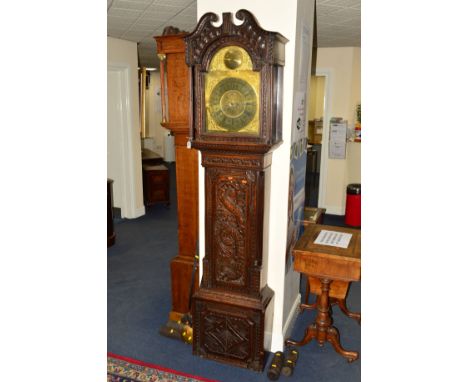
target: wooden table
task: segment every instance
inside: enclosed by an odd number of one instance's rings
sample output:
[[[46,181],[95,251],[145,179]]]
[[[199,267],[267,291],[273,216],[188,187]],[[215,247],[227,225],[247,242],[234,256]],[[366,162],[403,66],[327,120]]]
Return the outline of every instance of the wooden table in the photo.
[[[286,340],[286,346],[294,345],[303,346],[316,338],[321,347],[327,341],[331,343],[335,350],[350,362],[356,360],[359,356],[358,352],[344,350],[341,345],[338,330],[332,326],[331,307],[329,295],[330,285],[334,280],[349,282],[360,280],[361,268],[361,230],[340,227],[321,225],[309,225],[293,250],[295,270],[304,274],[308,277],[314,277],[319,279],[321,284],[321,293],[318,299],[316,322],[307,327],[303,340],[297,341],[290,339]],[[314,243],[321,230],[326,230],[353,234],[347,248],[315,244]]]

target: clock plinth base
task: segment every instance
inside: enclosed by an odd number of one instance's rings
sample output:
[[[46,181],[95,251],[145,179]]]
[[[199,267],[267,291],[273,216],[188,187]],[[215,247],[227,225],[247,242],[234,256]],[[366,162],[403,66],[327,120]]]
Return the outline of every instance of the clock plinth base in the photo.
[[[258,298],[253,298],[214,290],[200,289],[193,297],[193,312],[194,328],[193,351],[194,355],[240,367],[251,369],[259,372],[263,371],[265,362],[264,339],[264,331],[265,311],[273,296],[272,290],[265,286]]]
[[[177,321],[184,315],[190,311],[189,303],[190,301],[190,284],[194,266],[194,262],[193,258],[185,257],[179,255],[172,259],[170,266],[171,268],[171,281],[172,303],[172,309],[169,315],[169,320]],[[192,291],[195,291],[198,286],[198,273],[196,271]]]

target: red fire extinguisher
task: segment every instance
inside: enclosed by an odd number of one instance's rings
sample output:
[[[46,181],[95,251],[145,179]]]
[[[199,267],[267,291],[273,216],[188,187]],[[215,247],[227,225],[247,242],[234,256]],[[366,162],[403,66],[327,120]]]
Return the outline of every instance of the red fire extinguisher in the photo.
[[[356,184],[349,184],[347,187],[346,207],[345,218],[345,224],[350,226],[357,227],[361,227],[361,184],[354,183]]]

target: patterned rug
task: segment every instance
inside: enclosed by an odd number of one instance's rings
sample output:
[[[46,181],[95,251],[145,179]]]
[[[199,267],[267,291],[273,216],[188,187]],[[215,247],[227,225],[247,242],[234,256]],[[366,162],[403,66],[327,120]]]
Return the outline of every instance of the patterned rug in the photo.
[[[107,356],[107,382],[218,382],[216,381],[207,379],[179,372],[152,364],[136,360],[126,357],[108,353]]]

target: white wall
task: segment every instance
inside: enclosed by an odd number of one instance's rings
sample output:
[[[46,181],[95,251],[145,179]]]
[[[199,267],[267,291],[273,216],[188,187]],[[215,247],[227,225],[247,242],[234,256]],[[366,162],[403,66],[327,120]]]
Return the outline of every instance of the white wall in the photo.
[[[295,37],[295,46],[294,79],[293,94],[299,91],[306,92],[305,104],[306,108],[304,117],[307,118],[308,112],[308,105],[310,104],[309,83],[309,79],[311,68],[312,45],[313,39],[313,25],[314,11],[313,2],[309,1],[298,1],[297,6],[297,19]],[[298,306],[300,303],[300,295],[299,291],[300,285],[300,276],[298,272],[294,271],[293,265],[286,271],[284,286],[283,329],[283,336],[282,341],[291,334],[291,330],[298,313]],[[303,47],[302,36],[304,27],[308,30],[309,35],[308,48]],[[295,117],[291,116],[288,126],[291,134],[292,128],[296,126]],[[301,60],[304,60],[303,68],[301,68]],[[308,124],[305,120],[305,127],[307,131]],[[303,79],[303,83],[301,86],[301,75]],[[284,121],[285,125],[288,122]]]
[[[341,117],[347,120],[350,126],[354,126],[356,105],[360,102],[360,73],[361,69],[360,56],[360,48],[352,47],[344,47],[340,48],[318,48],[317,55],[317,71],[327,71],[330,75],[330,87],[331,97],[327,98],[328,117]],[[348,183],[361,181],[360,174],[361,158],[360,151],[360,143],[348,143],[346,159],[342,160],[324,158],[326,162],[324,165],[327,169],[324,199],[320,206],[327,209],[327,213],[343,215],[345,211],[346,187]],[[324,127],[328,128],[328,125],[324,123]],[[321,177],[325,175],[322,171]]]
[[[108,108],[108,123],[107,127],[108,135],[108,161],[107,165],[108,177],[114,179],[114,205],[121,208],[122,217],[134,218],[144,214],[141,162],[140,127],[139,120],[138,83],[137,54],[137,47],[136,43],[108,37],[107,42],[108,84]],[[119,97],[114,93],[120,92]]]
[[[324,111],[324,100],[325,80],[325,76],[312,76],[310,82],[310,91],[311,93],[309,97],[309,107],[308,120],[310,121],[315,119],[319,119],[324,117],[323,113]]]
[[[295,58],[299,57],[296,47],[296,17],[299,8],[299,17],[312,25],[313,19],[313,3],[307,0],[262,0],[253,2],[248,0],[239,0],[235,2],[224,0],[197,0],[197,12],[198,18],[208,12],[215,12],[221,17],[222,12],[230,12],[234,14],[238,9],[247,9],[255,15],[260,25],[264,29],[279,32],[290,40],[286,45],[286,64],[284,69],[283,116],[283,144],[273,152],[271,172],[270,201],[271,208],[265,215],[271,223],[265,221],[265,226],[268,231],[265,239],[268,244],[268,260],[264,264],[267,283],[275,293],[274,301],[267,311],[265,324],[266,328],[265,335],[267,349],[274,351],[283,349],[284,337],[287,330],[286,322],[293,312],[285,310],[285,306],[296,303],[299,296],[298,285],[298,274],[290,278],[285,275],[285,260],[288,218],[287,214],[290,161],[290,155],[293,97],[295,89]],[[204,209],[204,171],[200,165],[199,172],[200,186],[199,190],[200,202],[200,212]],[[204,214],[200,213],[200,252],[203,257],[205,247],[204,235],[205,229]],[[285,305],[285,297],[288,301]]]

